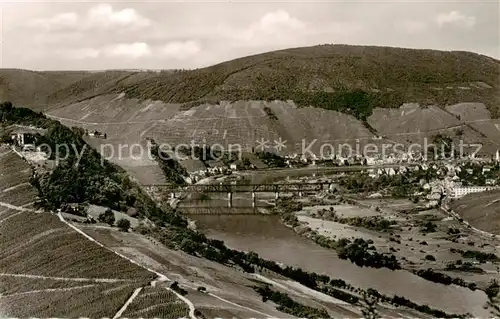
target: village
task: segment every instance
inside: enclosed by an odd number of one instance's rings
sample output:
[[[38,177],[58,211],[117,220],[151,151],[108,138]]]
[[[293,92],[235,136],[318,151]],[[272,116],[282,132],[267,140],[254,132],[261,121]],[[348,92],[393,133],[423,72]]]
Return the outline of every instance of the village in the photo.
[[[379,155],[373,156],[364,156],[358,155],[349,157],[331,156],[324,158],[313,156],[304,156],[299,154],[281,155],[270,152],[257,152],[253,151],[240,154],[227,154],[219,153],[217,157],[206,156],[177,160],[186,173],[185,179],[188,184],[193,184],[208,177],[230,175],[240,171],[312,168],[337,168],[341,171],[345,168],[354,168],[366,174],[372,179],[376,179],[382,176],[395,176],[405,174],[412,171],[424,171],[429,176],[433,176],[433,180],[421,181],[421,187],[427,199],[431,201],[431,205],[436,204],[440,198],[445,197],[456,199],[471,193],[483,192],[497,189],[500,177],[500,152],[496,152],[495,156],[476,158],[472,155],[460,160],[448,159],[428,159],[420,153],[394,153],[384,157]],[[15,150],[27,160],[39,165],[44,165],[52,169],[54,164],[44,148],[37,140],[45,134],[45,130],[32,126],[14,125],[10,131],[10,138]],[[97,131],[93,132],[84,131],[83,135],[87,138],[107,138],[106,133]],[[175,161],[176,154],[169,153]],[[184,153],[189,154],[188,148]]]

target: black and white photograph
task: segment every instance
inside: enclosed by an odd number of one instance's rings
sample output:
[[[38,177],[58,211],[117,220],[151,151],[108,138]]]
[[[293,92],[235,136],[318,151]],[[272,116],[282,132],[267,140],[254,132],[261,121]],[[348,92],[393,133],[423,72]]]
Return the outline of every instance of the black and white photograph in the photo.
[[[496,0],[273,0],[51,0],[0,0],[0,318],[195,319],[432,319],[500,318],[500,2]]]

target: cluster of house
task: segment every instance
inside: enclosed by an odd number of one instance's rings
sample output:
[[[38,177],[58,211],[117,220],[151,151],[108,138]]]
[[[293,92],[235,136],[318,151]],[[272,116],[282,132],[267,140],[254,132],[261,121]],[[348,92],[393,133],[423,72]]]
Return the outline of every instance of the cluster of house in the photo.
[[[11,138],[14,144],[15,145],[20,147],[24,150],[33,150],[34,152],[35,148],[36,136],[32,134],[20,132],[14,132],[11,134]]]
[[[11,139],[14,145],[21,149],[21,151],[26,152],[43,152],[39,147],[36,147],[36,143],[39,136],[45,134],[45,130],[36,127],[16,125],[11,133]]]
[[[228,175],[235,171],[250,169],[263,169],[269,167],[257,158],[250,158],[246,160],[237,160],[227,164],[220,160],[208,160],[204,161],[197,159],[190,159],[179,161],[179,164],[184,167],[189,174],[189,178],[193,183],[203,178],[216,175]]]
[[[429,170],[433,170],[439,177],[429,182],[422,179],[420,183],[426,194],[426,199],[428,199],[431,205],[436,204],[443,196],[447,196],[451,198],[459,198],[468,194],[489,191],[499,188],[498,183],[500,176],[495,176],[498,174],[491,174],[493,169],[493,165],[483,165],[479,174],[490,177],[484,179],[484,185],[474,185],[468,186],[464,185],[459,175],[461,172],[465,173],[465,176],[474,174],[474,170],[466,166],[466,164],[431,164],[421,163],[423,164],[408,167],[402,166],[395,168],[389,168],[367,169],[369,177],[376,178],[383,175],[393,176],[399,174],[403,174],[411,170],[416,171],[421,170],[425,171]]]
[[[476,193],[484,192],[494,190],[500,188],[497,186],[465,186],[459,181],[454,178],[447,177],[442,180],[435,180],[429,183],[423,184],[423,188],[429,191],[426,197],[429,201],[434,201],[436,202],[443,197],[446,196],[450,198],[456,199],[460,198],[469,194]]]
[[[416,159],[423,159],[422,153],[414,152],[405,153],[377,154],[373,156],[355,155],[350,156],[344,155],[332,155],[320,157],[312,153],[306,156],[302,154],[295,153],[285,156],[286,163],[290,165],[301,163],[305,163],[314,165],[319,162],[323,162],[328,161],[338,165],[353,165],[357,164],[364,165],[378,165],[404,163],[415,163],[421,161]]]
[[[330,162],[339,166],[346,165],[366,165],[371,166],[395,164],[414,164],[431,162],[431,159],[426,158],[425,154],[418,152],[402,152],[398,153],[392,153],[383,155],[379,154],[372,156],[355,155],[351,156],[333,155],[324,157],[320,157],[314,154],[310,154],[306,156],[296,153],[284,156],[286,164],[290,167],[302,164],[315,165],[321,162]],[[497,150],[495,156],[492,158],[484,155],[483,158],[488,158],[500,164],[500,151]],[[466,157],[472,161],[479,161],[475,154],[471,154]]]

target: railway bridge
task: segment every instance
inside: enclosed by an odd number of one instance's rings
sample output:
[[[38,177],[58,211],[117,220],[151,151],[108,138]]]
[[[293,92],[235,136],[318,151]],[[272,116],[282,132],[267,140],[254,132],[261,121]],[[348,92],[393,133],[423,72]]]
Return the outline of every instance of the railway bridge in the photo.
[[[252,207],[256,206],[257,193],[266,193],[273,192],[278,200],[280,193],[296,193],[301,197],[304,193],[317,192],[330,189],[334,186],[332,182],[303,182],[301,183],[287,183],[265,184],[197,184],[180,187],[177,185],[164,184],[142,185],[151,191],[163,191],[171,194],[171,198],[175,198],[177,194],[188,193],[227,193],[228,199],[228,207],[232,207],[232,199],[234,193],[252,193]]]

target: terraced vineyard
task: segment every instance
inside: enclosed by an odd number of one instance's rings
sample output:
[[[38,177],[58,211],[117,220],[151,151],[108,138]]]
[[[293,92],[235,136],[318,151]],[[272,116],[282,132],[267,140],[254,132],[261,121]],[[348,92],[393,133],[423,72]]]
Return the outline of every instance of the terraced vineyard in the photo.
[[[150,287],[146,287],[141,292],[127,308],[123,315],[125,317],[164,318],[178,318],[187,317],[189,310],[185,303],[181,302],[173,293],[164,288]]]
[[[108,140],[92,139],[88,141],[98,149],[100,144],[109,143],[113,145],[140,143],[146,148],[146,138],[152,138],[159,143],[167,143],[173,146],[183,143],[190,143],[211,145],[220,144],[227,148],[234,147],[249,151],[257,145],[256,141],[263,139],[269,141],[268,148],[272,149],[275,140],[281,139],[286,142],[283,153],[298,153],[311,144],[310,151],[317,154],[321,153],[321,145],[328,143],[332,145],[334,153],[338,153],[342,144],[359,145],[361,150],[368,143],[378,144],[396,142],[405,144],[414,143],[423,143],[425,137],[431,142],[434,135],[441,134],[462,139],[465,144],[481,143],[485,152],[494,153],[500,144],[500,132],[497,120],[493,119],[484,104],[474,103],[450,105],[449,111],[435,106],[423,107],[416,104],[406,104],[397,109],[375,108],[372,115],[367,118],[367,122],[377,133],[372,132],[360,121],[353,116],[334,111],[317,108],[300,108],[292,102],[239,101],[234,103],[204,104],[184,111],[179,109],[179,105],[126,99],[123,95],[104,95],[93,99],[74,104],[52,111],[49,115],[69,126],[77,125],[90,130],[97,130],[108,133]],[[116,150],[113,159],[120,165],[127,167],[154,167],[144,152],[141,160],[131,160],[129,149],[124,149],[121,158]],[[469,115],[468,108],[476,109],[481,118]],[[267,115],[265,109],[269,109],[276,118]],[[328,153],[330,149],[323,149],[323,153]]]
[[[28,204],[25,208],[20,206],[31,203],[35,200],[35,191],[29,183],[31,171],[27,163],[6,147],[0,146],[0,186],[0,282],[0,317],[27,317],[31,316],[44,317],[112,317],[129,297],[134,289],[148,284],[155,275],[88,240],[60,221],[56,215],[32,210]]]
[[[0,299],[0,306],[4,315],[11,317],[29,317],[36,313],[38,317],[89,317],[94,318],[113,317],[115,313],[128,298],[136,286],[134,285],[117,286],[116,284],[109,284],[91,285],[84,283],[80,283],[80,286],[72,287],[63,287],[53,290],[42,289],[21,294],[4,294]]]

